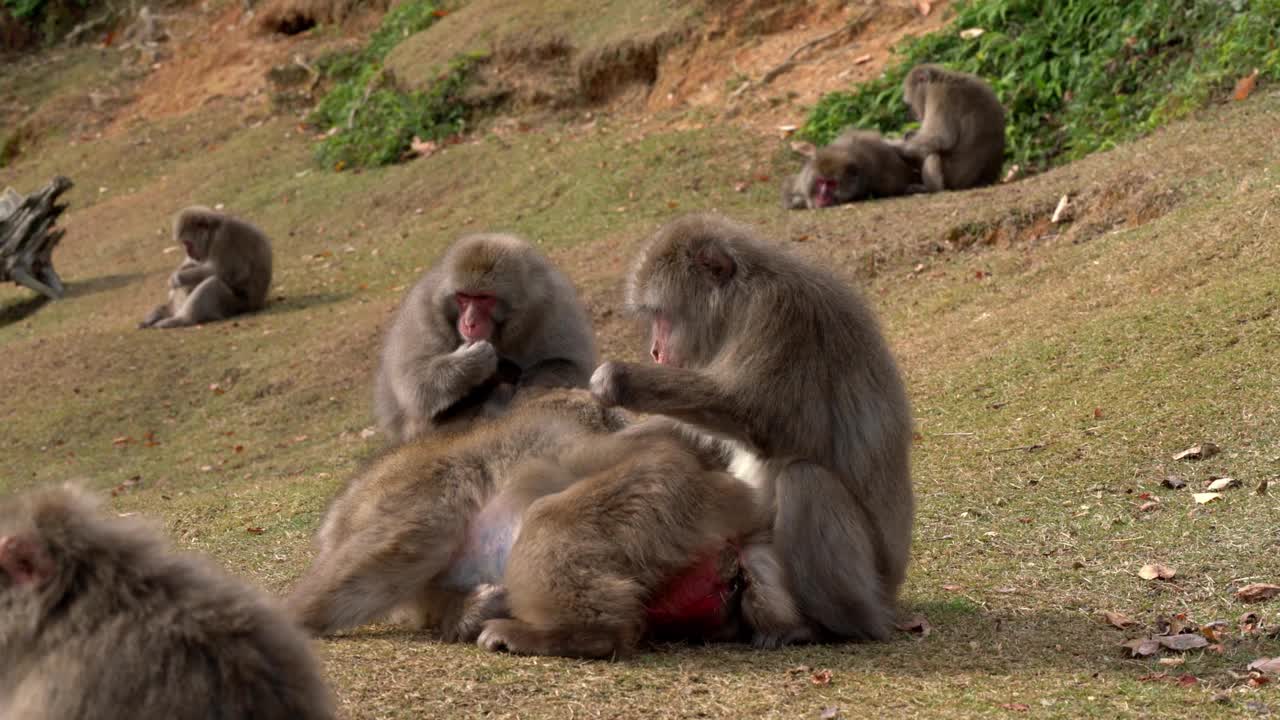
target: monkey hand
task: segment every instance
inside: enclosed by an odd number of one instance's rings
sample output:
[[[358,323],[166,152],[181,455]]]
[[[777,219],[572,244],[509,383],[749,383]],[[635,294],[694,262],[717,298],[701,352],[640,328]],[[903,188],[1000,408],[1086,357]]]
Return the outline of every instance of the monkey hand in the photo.
[[[170,275],[168,281],[168,289],[176,289],[182,287],[182,279],[179,272],[175,272]]]
[[[595,370],[590,379],[589,387],[592,394],[598,402],[607,407],[614,407],[623,403],[623,390],[626,373],[626,364],[606,360]]]
[[[467,376],[477,385],[497,373],[499,359],[495,348],[488,340],[481,340],[459,348],[456,352],[462,361],[462,365]]]

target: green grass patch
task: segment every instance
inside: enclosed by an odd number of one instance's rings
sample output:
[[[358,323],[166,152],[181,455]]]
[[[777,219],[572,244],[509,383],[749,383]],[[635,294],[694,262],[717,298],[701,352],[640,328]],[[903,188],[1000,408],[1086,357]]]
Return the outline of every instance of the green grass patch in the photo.
[[[1046,4],[1029,0],[971,0],[957,4],[955,20],[944,30],[909,41],[897,49],[901,59],[877,79],[853,91],[824,95],[808,118],[801,134],[814,142],[825,143],[848,125],[894,131],[911,121],[899,87],[909,68],[926,61],[978,75],[990,82],[1008,111],[1006,159],[1034,171],[1114,146],[1182,116],[1229,90],[1237,79],[1257,68],[1260,79],[1280,78],[1280,52],[1276,30],[1280,25],[1280,0],[1140,0],[1125,2],[1082,0]],[[975,27],[984,31],[978,38],[966,39],[959,33]]]
[[[384,69],[383,62],[388,53],[404,39],[431,26],[443,13],[435,2],[411,1],[402,3],[390,10],[365,47],[359,51],[331,56],[321,62],[322,72],[338,81],[312,113],[310,120],[316,125],[339,130],[321,144],[318,153],[319,162],[334,169],[388,165],[401,158],[415,136],[425,140],[437,140],[460,133],[465,129],[470,109],[459,100],[479,56],[461,54],[448,63],[425,91],[408,91],[400,87]]]

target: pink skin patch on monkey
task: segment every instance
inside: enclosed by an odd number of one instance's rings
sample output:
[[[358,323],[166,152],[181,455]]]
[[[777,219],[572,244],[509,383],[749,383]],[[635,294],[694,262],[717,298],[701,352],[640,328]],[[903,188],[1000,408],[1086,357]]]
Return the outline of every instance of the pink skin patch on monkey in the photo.
[[[835,180],[823,178],[818,178],[814,183],[814,202],[817,207],[828,207],[835,204],[835,192],[837,184]]]
[[[690,630],[713,631],[724,624],[727,613],[727,605],[734,593],[730,580],[722,577],[719,566],[720,550],[704,556],[683,572],[670,580],[660,588],[646,607],[647,622],[652,626],[680,628]]]
[[[653,317],[651,355],[656,362],[665,365],[678,365],[672,355],[669,345],[671,326],[669,319],[659,313]]]
[[[473,294],[457,292],[456,299],[460,312],[457,328],[460,334],[467,342],[475,342],[489,339],[493,333],[494,325],[492,318],[492,313],[497,301],[495,296],[484,294]]]
[[[28,540],[13,536],[0,537],[0,570],[9,576],[15,585],[20,586],[39,584],[52,575],[52,563],[45,553]]]

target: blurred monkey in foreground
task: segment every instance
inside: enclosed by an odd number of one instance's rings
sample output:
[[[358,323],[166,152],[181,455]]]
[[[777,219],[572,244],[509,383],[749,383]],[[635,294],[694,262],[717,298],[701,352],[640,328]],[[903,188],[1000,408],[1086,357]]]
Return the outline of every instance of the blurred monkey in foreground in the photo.
[[[163,718],[177,720],[216,720],[227,718],[326,720],[335,716],[332,700],[304,634],[267,598],[201,560],[169,552],[154,531],[134,521],[107,516],[85,491],[69,486],[35,491],[0,503],[0,709],[0,717],[27,720],[122,720],[126,718]]]

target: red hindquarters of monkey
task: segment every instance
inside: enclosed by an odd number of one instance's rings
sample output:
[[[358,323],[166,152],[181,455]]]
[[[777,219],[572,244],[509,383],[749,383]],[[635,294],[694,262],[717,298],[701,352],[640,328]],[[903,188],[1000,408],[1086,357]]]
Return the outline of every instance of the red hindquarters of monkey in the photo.
[[[736,572],[734,543],[768,525],[758,507],[755,491],[725,473],[710,471],[677,439],[648,436],[615,438],[613,447],[585,449],[595,462],[563,461],[566,472],[583,477],[564,491],[541,498],[529,507],[504,575],[512,618],[489,620],[478,641],[484,648],[518,653],[594,658],[622,657],[632,653],[642,638],[675,629],[715,632],[726,621],[725,608],[715,602]]]

